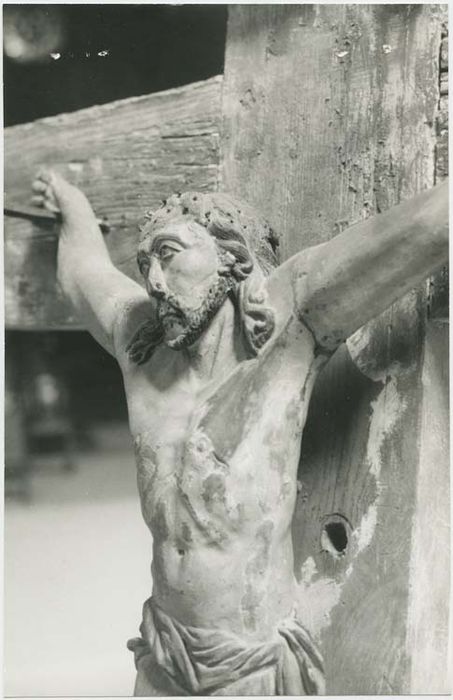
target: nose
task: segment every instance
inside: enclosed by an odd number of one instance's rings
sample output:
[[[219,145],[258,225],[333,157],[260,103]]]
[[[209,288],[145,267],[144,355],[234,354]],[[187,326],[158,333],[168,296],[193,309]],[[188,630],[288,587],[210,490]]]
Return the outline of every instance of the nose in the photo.
[[[147,281],[148,292],[152,295],[156,297],[164,296],[167,291],[164,275],[159,261],[156,257],[152,256],[150,262],[150,266]]]

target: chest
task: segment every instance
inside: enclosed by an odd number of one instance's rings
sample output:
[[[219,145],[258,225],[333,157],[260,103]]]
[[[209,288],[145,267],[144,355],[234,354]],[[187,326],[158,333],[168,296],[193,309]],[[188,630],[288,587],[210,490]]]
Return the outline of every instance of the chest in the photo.
[[[213,482],[220,483],[219,476],[231,476],[246,489],[248,480],[269,479],[268,471],[284,473],[298,461],[300,442],[312,387],[317,371],[311,346],[305,343],[299,325],[292,324],[259,358],[242,362],[216,385],[204,386],[196,381],[188,372],[181,372],[171,380],[171,373],[157,381],[150,381],[146,375],[126,384],[132,433],[135,437],[139,468],[144,478],[178,479],[180,483],[195,483],[214,475]]]
[[[213,514],[221,511],[223,519],[231,520],[233,524],[248,513],[252,519],[256,517],[256,509],[269,510],[293,496],[308,392],[294,382],[290,385],[285,378],[274,377],[272,381],[265,381],[256,364],[247,364],[207,398],[181,392],[164,396],[154,395],[151,400],[141,407],[141,428],[135,437],[138,484],[145,513],[157,512],[156,503],[183,503],[192,514],[209,511]]]
[[[204,541],[220,544],[226,542],[233,533],[245,532],[263,519],[292,511],[296,490],[296,477],[300,446],[301,431],[297,430],[297,416],[288,410],[281,420],[272,420],[271,416],[262,416],[245,426],[232,420],[230,426],[224,426],[223,435],[216,431],[219,424],[212,425],[201,412],[182,420],[180,428],[170,431],[163,420],[161,430],[141,433],[135,439],[138,485],[144,518],[151,528],[153,535],[165,539],[189,529],[201,535]],[[164,521],[165,531],[161,532]]]
[[[290,355],[277,344],[263,357],[242,363],[218,386],[206,392],[183,380],[161,389],[152,385],[136,386],[136,394],[129,388],[128,396],[135,441],[138,483],[144,516],[154,533],[166,522],[165,534],[183,528],[182,520],[198,530],[211,541],[216,541],[235,531],[241,531],[273,513],[291,513],[294,500],[302,432],[311,389],[316,372],[308,354]]]

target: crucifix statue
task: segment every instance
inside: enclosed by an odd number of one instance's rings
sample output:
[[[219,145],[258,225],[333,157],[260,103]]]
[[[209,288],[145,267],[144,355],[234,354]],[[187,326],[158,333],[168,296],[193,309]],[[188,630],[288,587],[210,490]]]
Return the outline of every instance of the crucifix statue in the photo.
[[[301,439],[315,377],[341,342],[446,261],[448,246],[448,186],[447,182],[384,213],[356,224],[326,243],[304,250],[278,266],[278,236],[252,207],[226,194],[190,192],[172,195],[157,211],[146,213],[137,255],[144,288],[118,271],[111,262],[92,208],[83,193],[52,171],[41,171],[33,184],[35,204],[61,211],[62,221],[58,252],[58,280],[96,340],[117,359],[123,374],[137,465],[137,476],[143,516],[153,535],[152,595],[144,605],[140,637],[129,642],[137,667],[136,695],[296,695],[324,693],[322,657],[297,612],[291,531]]]

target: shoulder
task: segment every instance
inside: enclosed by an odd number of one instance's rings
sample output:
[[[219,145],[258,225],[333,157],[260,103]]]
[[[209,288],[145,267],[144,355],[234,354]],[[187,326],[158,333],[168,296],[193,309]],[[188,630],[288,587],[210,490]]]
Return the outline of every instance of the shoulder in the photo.
[[[266,282],[266,288],[271,305],[276,309],[278,314],[286,317],[288,312],[298,308],[309,290],[310,277],[322,261],[323,251],[326,244],[322,243],[318,245],[309,247],[302,250],[289,258],[273,271]]]
[[[113,336],[115,352],[115,355],[120,365],[127,356],[128,348],[133,341],[139,337],[143,337],[144,329],[148,328],[149,324],[153,324],[155,320],[155,304],[145,293],[143,296],[139,295],[124,302],[116,318]]]

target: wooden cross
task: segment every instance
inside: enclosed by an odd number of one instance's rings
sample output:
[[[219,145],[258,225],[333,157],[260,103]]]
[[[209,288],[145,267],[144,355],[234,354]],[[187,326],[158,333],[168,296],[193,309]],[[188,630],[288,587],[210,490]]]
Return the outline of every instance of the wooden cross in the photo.
[[[86,193],[99,217],[107,217],[112,231],[106,237],[113,262],[127,274],[138,280],[135,258],[137,224],[144,213],[174,191],[227,189],[258,207],[282,235],[283,259],[309,245],[327,240],[354,222],[376,214],[434,184],[441,175],[445,117],[445,67],[440,50],[446,16],[446,5],[246,5],[230,7],[224,75],[182,88],[62,115],[5,130],[5,186],[9,197],[18,204],[28,203],[31,178],[39,165],[52,164]],[[299,499],[294,520],[295,574],[305,591],[305,622],[320,637],[327,668],[327,693],[336,694],[446,693],[447,613],[448,490],[447,335],[442,299],[427,288],[412,292],[342,346],[327,367],[316,388],[304,437]],[[81,326],[55,285],[56,237],[51,228],[9,218],[5,222],[6,324],[13,329],[73,329]],[[441,310],[426,317],[427,304]]]

